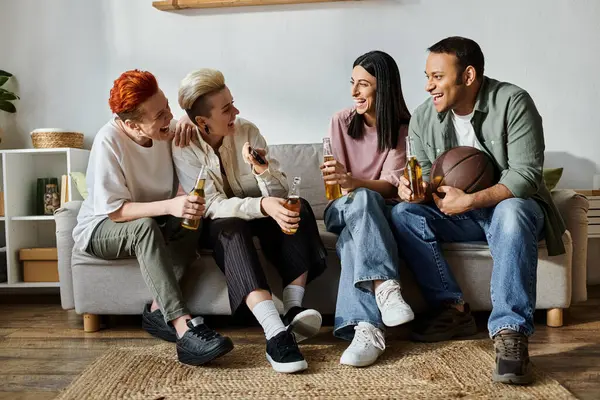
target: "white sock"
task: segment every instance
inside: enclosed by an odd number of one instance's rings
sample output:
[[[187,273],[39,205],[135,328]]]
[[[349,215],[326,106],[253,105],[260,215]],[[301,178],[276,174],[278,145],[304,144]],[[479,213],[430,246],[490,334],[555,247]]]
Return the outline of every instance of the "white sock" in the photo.
[[[296,285],[289,285],[284,288],[283,293],[283,297],[284,315],[293,307],[298,306],[296,307],[301,307],[303,298],[305,291],[304,287]]]
[[[271,300],[266,300],[257,304],[252,310],[252,312],[264,330],[267,341],[281,332],[285,331],[285,327],[277,310],[273,301]]]

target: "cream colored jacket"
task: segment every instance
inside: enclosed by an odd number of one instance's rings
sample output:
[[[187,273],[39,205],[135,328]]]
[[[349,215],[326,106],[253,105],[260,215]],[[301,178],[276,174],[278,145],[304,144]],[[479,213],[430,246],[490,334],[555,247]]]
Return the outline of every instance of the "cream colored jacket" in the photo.
[[[289,191],[286,175],[280,171],[278,161],[269,156],[266,141],[253,123],[238,117],[235,122],[235,134],[224,137],[222,146],[218,149],[230,187],[236,197],[228,198],[224,189],[219,158],[212,147],[204,141],[199,133],[189,146],[183,148],[172,145],[172,154],[175,167],[181,186],[188,193],[192,190],[202,165],[206,166],[208,175],[205,184],[206,217],[211,219],[233,217],[249,220],[266,217],[261,211],[260,202],[263,197],[286,197]],[[256,148],[262,148],[267,151],[266,158],[269,165],[268,169],[260,175],[254,173],[252,167],[244,162],[242,151],[245,142]]]

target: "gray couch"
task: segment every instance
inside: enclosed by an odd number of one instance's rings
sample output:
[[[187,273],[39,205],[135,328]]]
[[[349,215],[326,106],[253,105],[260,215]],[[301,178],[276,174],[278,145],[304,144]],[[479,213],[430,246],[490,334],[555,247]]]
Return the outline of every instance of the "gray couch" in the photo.
[[[151,300],[135,259],[104,261],[73,250],[72,232],[81,202],[69,202],[55,213],[61,298],[63,309],[75,309],[78,314],[85,314],[84,329],[91,331],[98,329],[97,315],[127,314],[140,314],[145,303]],[[568,231],[564,236],[567,253],[556,257],[548,257],[544,242],[540,243],[537,292],[537,308],[548,310],[548,325],[562,326],[562,310],[569,307],[571,303],[586,300],[587,199],[570,190],[555,190],[553,197],[567,225]],[[270,154],[278,159],[290,180],[295,176],[302,176],[301,195],[311,203],[317,217],[323,240],[328,251],[328,269],[306,289],[305,305],[316,308],[325,314],[334,314],[340,266],[335,250],[336,236],[325,231],[322,218],[326,203],[323,184],[318,167],[322,159],[320,145],[316,144],[271,145]],[[486,243],[447,244],[443,250],[473,310],[491,310],[489,283],[492,269],[492,259]],[[208,251],[201,251],[201,257],[184,273],[181,283],[191,311],[195,314],[229,315],[230,311],[225,280]],[[414,280],[409,271],[401,264],[401,279],[407,301],[417,310],[424,309],[424,304]],[[260,254],[276,298],[281,292],[281,286],[273,267],[268,264]]]

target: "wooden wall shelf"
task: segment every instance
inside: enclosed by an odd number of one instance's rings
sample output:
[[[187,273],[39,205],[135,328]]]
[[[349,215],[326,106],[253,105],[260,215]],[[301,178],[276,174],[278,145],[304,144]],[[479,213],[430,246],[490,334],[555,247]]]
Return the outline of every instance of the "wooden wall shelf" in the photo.
[[[189,9],[214,8],[232,7],[255,6],[280,5],[327,2],[340,1],[349,1],[347,0],[163,0],[159,1],[153,1],[153,6],[159,10],[166,11]]]

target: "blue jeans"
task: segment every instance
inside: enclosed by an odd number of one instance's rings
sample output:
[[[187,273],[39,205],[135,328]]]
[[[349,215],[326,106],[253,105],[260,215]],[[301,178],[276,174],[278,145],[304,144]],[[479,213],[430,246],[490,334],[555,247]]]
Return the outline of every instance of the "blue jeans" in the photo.
[[[425,298],[431,306],[436,307],[449,302],[453,303],[462,302],[463,294],[442,254],[440,242],[487,241],[493,260],[493,268],[491,282],[492,311],[488,322],[488,328],[491,338],[505,328],[520,332],[528,336],[534,332],[533,315],[535,309],[538,253],[538,242],[544,227],[544,214],[535,200],[512,198],[503,201],[494,207],[471,211],[461,215],[447,216],[439,211],[435,205],[423,205],[404,203],[397,204],[392,211],[392,219],[400,250],[404,259],[415,275]]]
[[[352,340],[354,333],[354,326],[361,322],[368,322],[381,329],[384,327],[374,294],[372,281],[381,280],[398,279],[398,266],[399,262],[398,249],[389,220],[391,206],[387,206],[382,196],[377,192],[364,188],[360,188],[332,202],[325,211],[325,222],[327,230],[339,235],[336,247],[341,263],[341,273],[338,291],[334,328],[334,335],[347,340]]]

